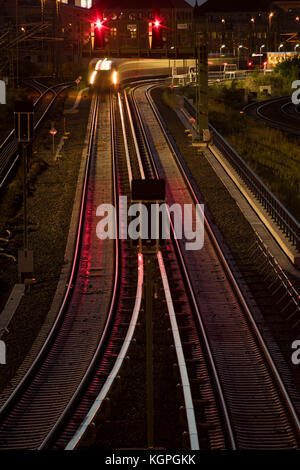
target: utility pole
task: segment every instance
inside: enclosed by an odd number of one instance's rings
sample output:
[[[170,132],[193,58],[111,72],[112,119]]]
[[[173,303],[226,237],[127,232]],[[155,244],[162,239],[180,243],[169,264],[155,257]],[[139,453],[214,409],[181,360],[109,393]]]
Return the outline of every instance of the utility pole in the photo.
[[[198,139],[194,140],[193,145],[199,146],[206,145],[210,140],[210,134],[208,120],[208,62],[207,39],[207,21],[205,17],[203,24],[196,20],[195,29],[195,48],[196,70],[196,105],[197,115],[196,120],[198,135]]]
[[[15,104],[15,133],[17,142],[18,142],[23,165],[23,197],[24,219],[24,235],[23,250],[19,250],[18,255],[18,269],[21,280],[25,285],[34,282],[33,276],[33,252],[28,250],[28,231],[27,208],[27,193],[28,189],[27,184],[28,158],[28,154],[32,147],[31,146],[33,139],[33,134],[34,130],[33,123],[33,103],[29,101],[17,101]]]
[[[15,34],[16,38],[16,88],[18,88],[19,78],[19,53],[18,36],[18,32],[19,24],[18,26],[19,21],[18,14],[18,0],[15,0],[16,19],[16,30]]]

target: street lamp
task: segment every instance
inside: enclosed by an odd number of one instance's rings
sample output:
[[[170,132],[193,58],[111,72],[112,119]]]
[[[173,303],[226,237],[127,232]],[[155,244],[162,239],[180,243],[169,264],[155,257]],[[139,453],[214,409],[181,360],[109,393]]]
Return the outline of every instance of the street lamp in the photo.
[[[221,44],[220,51],[220,72],[222,72],[222,68],[221,59],[222,50],[226,48],[226,46],[224,43],[222,46]]]
[[[281,50],[282,47],[283,49],[284,45],[285,44],[280,44],[278,48],[279,53]]]
[[[261,56],[262,52],[262,49],[266,47],[265,46],[264,44],[262,45],[261,45],[259,49],[260,51],[260,69],[261,69],[262,55]]]
[[[269,32],[268,37],[268,49],[269,51],[272,50],[271,45],[271,36],[272,24],[272,20],[274,16],[274,12],[270,12],[268,19],[269,19],[269,29],[268,34]]]
[[[238,69],[239,71],[240,63],[240,50],[244,47],[243,45],[239,45],[237,49],[238,55]]]
[[[294,50],[296,52],[298,47],[300,46],[299,42],[298,44],[295,45]]]

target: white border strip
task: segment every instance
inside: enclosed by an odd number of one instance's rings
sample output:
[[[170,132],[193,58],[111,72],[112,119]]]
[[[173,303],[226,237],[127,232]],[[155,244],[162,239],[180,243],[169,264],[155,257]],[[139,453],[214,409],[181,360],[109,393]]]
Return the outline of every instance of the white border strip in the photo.
[[[132,340],[139,314],[141,305],[144,275],[143,256],[140,252],[138,255],[138,277],[136,297],[134,308],[129,327],[123,345],[112,370],[89,412],[82,423],[74,436],[65,448],[65,450],[73,450],[82,438],[88,427],[99,410],[103,401],[107,395],[115,379],[119,372]]]
[[[216,249],[216,251],[224,267],[225,272],[227,273],[232,286],[246,314],[249,319],[256,334],[260,345],[266,357],[275,379],[289,408],[289,412],[293,419],[298,432],[300,429],[300,420],[289,395],[281,378],[277,368],[267,347],[262,336],[255,320],[234,276],[211,227],[206,217],[203,212],[204,220],[210,237]],[[158,121],[176,160],[193,197],[195,202],[199,204],[198,198],[180,161],[170,141],[162,124],[152,98],[149,95],[149,87],[146,94]]]
[[[126,90],[124,90],[124,94],[127,110],[127,112],[129,120],[133,138],[139,166],[139,168],[142,180],[143,179],[145,179],[145,175],[143,166],[140,154],[139,147],[137,141],[134,127],[133,123],[130,109],[127,96]]]
[[[160,251],[158,251],[157,256],[162,279],[163,283],[166,301],[168,309],[173,336],[181,379],[188,425],[190,438],[191,450],[198,450],[200,449],[199,445],[197,428],[192,397],[191,395],[190,384],[183,351],[176,317],[167,276],[162,255]]]
[[[124,117],[123,108],[121,100],[121,96],[119,92],[118,93],[118,99],[120,114],[122,127],[124,143],[126,156],[127,168],[128,171],[130,188],[131,188],[133,176],[132,173],[130,159],[128,147],[128,143],[127,139],[126,132]]]

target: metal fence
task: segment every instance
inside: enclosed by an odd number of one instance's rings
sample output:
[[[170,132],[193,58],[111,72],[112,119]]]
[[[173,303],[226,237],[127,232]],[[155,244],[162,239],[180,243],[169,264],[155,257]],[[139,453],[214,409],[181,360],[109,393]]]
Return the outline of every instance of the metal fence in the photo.
[[[214,127],[210,125],[210,129],[213,134],[213,139],[214,143],[238,174],[253,194],[258,200],[294,246],[296,247],[297,251],[300,251],[300,224],[267,187],[262,181],[251,169],[241,157],[228,143]],[[184,99],[184,106],[189,114],[196,119],[196,110],[192,103],[185,98]]]

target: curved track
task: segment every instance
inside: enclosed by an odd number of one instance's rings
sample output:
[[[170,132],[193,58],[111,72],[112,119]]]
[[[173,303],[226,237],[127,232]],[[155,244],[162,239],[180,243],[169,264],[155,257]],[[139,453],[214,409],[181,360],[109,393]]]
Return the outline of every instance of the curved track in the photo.
[[[179,242],[192,283],[192,287],[199,309],[225,398],[237,447],[241,449],[255,449],[298,448],[300,435],[299,420],[289,396],[248,307],[239,289],[236,281],[216,240],[207,220],[205,220],[206,231],[204,245],[200,251],[187,251],[184,247],[185,240]],[[182,158],[171,143],[148,92],[148,87],[144,86],[135,90],[135,97],[159,176],[167,179],[167,203],[192,204],[199,203],[182,163]]]
[[[29,82],[28,86],[29,86],[40,93],[40,95],[34,103],[34,131],[36,132],[49,111],[55,102],[60,93],[69,87],[73,85],[73,82],[56,85],[50,88],[34,79]],[[0,189],[3,187],[14,167],[19,159],[18,148],[18,144],[15,137],[15,132],[13,129],[4,140],[0,144]]]
[[[124,332],[124,319],[127,315],[126,293],[129,289],[130,279],[123,275],[123,282],[120,284],[120,274],[119,243],[113,240],[99,240],[96,235],[95,215],[97,206],[101,201],[114,200],[116,195],[111,147],[112,143],[110,101],[107,97],[100,105],[97,97],[93,102],[93,115],[81,208],[76,247],[71,276],[62,306],[48,338],[35,362],[13,394],[0,410],[0,448],[9,449],[34,449],[47,446],[57,438],[63,440],[69,438],[57,433],[60,428],[60,422],[66,420],[74,406],[78,405],[76,412],[85,414],[89,409],[89,405],[95,385],[104,382],[114,361],[116,352],[119,348],[119,341],[115,342],[114,338]],[[119,309],[121,317],[112,329],[112,321],[115,316],[118,297],[118,288],[124,294]],[[103,145],[107,146],[106,158],[104,154],[99,165],[99,150]],[[90,377],[100,356],[102,360],[94,376]],[[72,421],[71,426],[71,436],[77,427],[78,421]],[[101,114],[104,118],[100,120],[99,107],[103,108]],[[105,188],[101,183],[106,180]],[[82,398],[83,390],[87,394]],[[123,269],[130,269],[124,265]]]
[[[291,102],[291,97],[280,97],[282,98],[271,99],[263,102],[253,103],[245,107],[244,110],[247,114],[262,121],[271,127],[278,129],[290,134],[300,136],[300,125],[299,120],[300,116],[297,112],[295,105]]]
[[[103,403],[121,367],[134,333],[142,302],[144,259],[122,235],[119,240],[99,240],[95,234],[97,205],[111,201],[122,215],[124,208],[118,201],[119,194],[129,194],[133,178],[164,178],[166,182],[166,201],[170,207],[173,203],[193,206],[200,203],[181,156],[170,137],[150,96],[151,85],[143,85],[133,88],[132,94],[93,100],[93,116],[76,249],[71,277],[63,303],[48,339],[32,367],[16,390],[0,411],[0,448],[9,449],[72,449],[77,446]],[[178,240],[170,216],[171,238],[157,254],[157,259],[178,363],[191,449],[205,448],[216,449],[299,449],[300,429],[298,416],[251,313],[203,211],[201,216],[205,227],[203,248],[191,251],[187,249],[188,235]],[[127,167],[127,182],[122,175],[121,156]],[[115,214],[116,232],[122,231],[122,225]],[[177,287],[172,289],[174,275]]]

